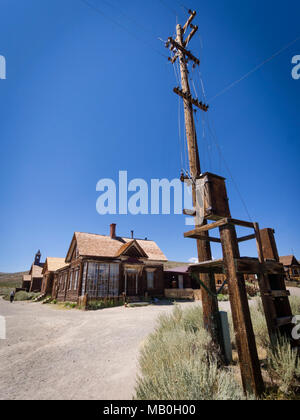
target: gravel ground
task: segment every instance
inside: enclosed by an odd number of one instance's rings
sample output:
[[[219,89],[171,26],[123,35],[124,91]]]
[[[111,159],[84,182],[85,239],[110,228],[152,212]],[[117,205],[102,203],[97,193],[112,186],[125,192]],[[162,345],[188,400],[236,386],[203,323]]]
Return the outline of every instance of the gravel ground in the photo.
[[[154,329],[158,316],[163,313],[169,313],[174,307],[170,305],[145,307],[128,309],[121,307],[92,312],[84,312],[76,310],[62,310],[55,307],[38,303],[18,302],[11,304],[0,298],[0,314],[6,318],[7,330],[7,340],[0,340],[0,399],[45,400],[77,399],[100,400],[131,399],[134,393],[135,381],[138,370],[137,361],[140,348],[146,338]],[[229,310],[229,303],[225,302],[219,305],[221,310]],[[184,309],[200,303],[182,303]],[[293,289],[292,293],[300,296],[300,289]]]
[[[131,399],[134,393],[135,380],[137,372],[137,361],[140,347],[148,335],[153,331],[157,318],[160,314],[172,311],[173,305],[155,306],[127,309],[121,307],[92,312],[59,310],[55,307],[38,303],[16,302],[12,304],[0,299],[0,315],[5,316],[7,328],[7,340],[0,340],[0,399],[42,400],[47,399],[98,399],[102,400]],[[182,306],[189,307],[194,303],[186,303]]]

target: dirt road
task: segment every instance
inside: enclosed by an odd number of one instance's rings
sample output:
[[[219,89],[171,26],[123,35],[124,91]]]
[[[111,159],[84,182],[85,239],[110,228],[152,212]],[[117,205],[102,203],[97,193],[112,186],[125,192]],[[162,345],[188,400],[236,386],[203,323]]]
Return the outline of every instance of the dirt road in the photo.
[[[7,328],[7,340],[0,340],[0,399],[131,399],[134,393],[138,357],[140,346],[154,327],[159,314],[172,311],[173,306],[155,306],[127,309],[122,307],[93,312],[59,310],[52,306],[23,302],[10,303],[0,299],[0,314],[6,318]],[[185,306],[189,306],[193,303],[186,303]]]
[[[137,362],[140,348],[144,340],[153,331],[159,314],[172,312],[173,306],[155,306],[127,309],[122,307],[93,312],[59,310],[54,306],[47,306],[37,303],[18,302],[11,304],[0,298],[0,314],[6,318],[7,328],[7,340],[0,340],[0,399],[32,399],[36,400],[55,399],[98,399],[102,400],[131,399],[134,393],[135,381],[138,370]],[[229,302],[220,303],[220,309],[229,311]],[[200,303],[183,303],[182,307],[190,307]],[[292,294],[300,295],[300,289],[293,289]]]

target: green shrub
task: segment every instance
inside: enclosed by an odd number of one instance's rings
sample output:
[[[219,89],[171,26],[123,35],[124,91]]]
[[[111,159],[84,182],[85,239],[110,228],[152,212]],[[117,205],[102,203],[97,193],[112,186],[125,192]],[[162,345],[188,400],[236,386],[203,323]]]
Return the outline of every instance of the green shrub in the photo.
[[[149,337],[140,355],[140,364],[141,374],[137,382],[135,398],[141,400],[216,400],[245,399],[242,389],[235,380],[233,372],[229,369],[219,367],[212,351],[212,345],[210,337],[203,327],[202,307],[198,306],[185,311],[184,312],[177,305],[172,314],[161,316],[154,332]]]
[[[16,293],[15,296],[14,300],[17,301],[29,301],[34,299],[40,295],[39,293],[28,293],[24,291],[20,291]],[[3,298],[6,300],[10,300],[10,293]]]
[[[103,309],[116,307],[121,306],[123,306],[125,302],[123,300],[119,300],[119,301],[112,299],[108,299],[110,300],[105,300],[89,301],[87,307],[88,310],[99,310]]]
[[[65,308],[73,309],[77,307],[77,303],[71,302],[65,302],[64,305]]]
[[[226,302],[229,301],[229,295],[219,294],[218,297],[218,301],[222,302]]]

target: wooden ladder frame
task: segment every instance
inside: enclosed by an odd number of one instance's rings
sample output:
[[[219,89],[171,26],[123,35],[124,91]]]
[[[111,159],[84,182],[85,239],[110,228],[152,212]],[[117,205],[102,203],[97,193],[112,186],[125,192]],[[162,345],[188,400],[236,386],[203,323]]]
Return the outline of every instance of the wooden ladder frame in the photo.
[[[260,231],[258,223],[248,222],[230,218],[224,218],[215,222],[198,227],[184,234],[185,238],[190,238],[222,244],[223,260],[203,262],[192,267],[191,270],[197,273],[223,273],[227,276],[229,294],[237,348],[240,362],[241,374],[245,392],[255,392],[257,396],[263,393],[264,387],[251,318],[246,289],[244,274],[257,274],[266,320],[271,342],[275,343],[279,332],[287,335],[292,340],[291,332],[292,326],[292,314],[289,299],[289,293],[286,288],[284,278],[284,267],[280,264],[273,230],[267,229],[268,235],[264,235],[266,230]],[[239,244],[252,239],[256,240],[258,255],[258,259],[240,257]],[[236,226],[254,229],[253,234],[238,238],[236,232]],[[206,232],[218,228],[220,232],[220,238],[205,236]],[[269,242],[265,239],[269,237]],[[264,239],[262,240],[262,232]]]

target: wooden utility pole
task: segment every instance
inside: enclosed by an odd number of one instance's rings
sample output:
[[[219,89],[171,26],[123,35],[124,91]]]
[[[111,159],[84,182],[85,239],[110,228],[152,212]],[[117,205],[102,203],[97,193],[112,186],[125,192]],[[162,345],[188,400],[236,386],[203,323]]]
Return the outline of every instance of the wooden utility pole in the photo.
[[[192,189],[193,203],[195,210],[197,207],[196,181],[201,176],[201,170],[193,110],[193,104],[197,106],[204,111],[208,111],[208,107],[192,99],[188,77],[187,58],[193,60],[196,66],[201,62],[185,49],[197,30],[197,26],[190,25],[196,14],[190,11],[191,15],[184,27],[178,24],[176,29],[177,35],[175,43],[170,37],[167,43],[177,50],[177,58],[173,57],[174,62],[179,58],[181,77],[181,84],[182,90],[174,89],[174,92],[183,97],[184,107],[184,111],[187,141],[190,171],[192,182]],[[201,280],[212,294],[209,294],[203,287],[201,288],[203,311],[203,316],[205,328],[209,331],[216,348],[220,349],[222,355],[224,355],[224,344],[222,334],[221,323],[216,292],[215,278],[213,273],[209,274],[200,274]],[[209,241],[197,240],[197,249],[199,262],[208,261],[212,259],[211,247]],[[184,42],[183,36],[189,26],[192,26],[192,31]],[[208,231],[204,235],[208,237]]]
[[[190,23],[197,13],[190,11],[191,15],[183,28],[178,24],[176,29],[177,35],[176,42],[170,37],[165,45],[176,54],[169,60],[174,64],[179,58],[181,77],[181,89],[175,87],[174,92],[183,98],[190,171],[190,176],[192,184],[194,211],[192,215],[196,215],[194,230],[184,236],[196,239],[198,252],[200,279],[206,288],[202,287],[202,296],[204,320],[205,326],[209,331],[215,344],[224,352],[222,332],[216,292],[214,273],[210,241],[222,243],[223,257],[222,266],[227,277],[234,328],[240,363],[241,373],[244,389],[247,392],[259,395],[263,392],[264,388],[252,324],[243,274],[237,268],[237,264],[240,260],[239,245],[236,233],[235,224],[254,228],[253,223],[239,221],[231,219],[225,184],[225,179],[209,173],[202,174],[201,170],[193,111],[193,105],[207,113],[208,107],[192,97],[189,84],[187,63],[190,59],[196,66],[200,64],[199,60],[190,53],[186,48],[189,42],[198,29]],[[198,179],[205,183],[205,192],[202,190],[203,203],[198,203],[197,184]],[[219,226],[220,238],[210,238],[208,231]],[[184,41],[183,37],[188,26],[192,26],[192,31]],[[200,207],[204,214],[203,220],[197,217],[197,211]],[[244,240],[253,239],[257,235],[251,235],[239,239]],[[216,223],[208,224],[207,220],[216,220]]]

